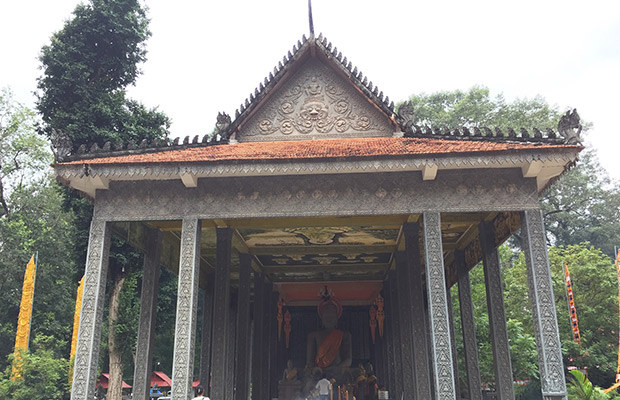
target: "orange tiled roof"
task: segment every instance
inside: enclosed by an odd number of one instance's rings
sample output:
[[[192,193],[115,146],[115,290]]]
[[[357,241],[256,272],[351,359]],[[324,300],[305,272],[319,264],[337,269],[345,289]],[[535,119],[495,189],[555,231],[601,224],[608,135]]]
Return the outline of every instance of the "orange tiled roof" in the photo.
[[[60,163],[58,165],[95,164],[139,164],[162,163],[241,161],[320,159],[341,158],[359,158],[409,156],[435,156],[478,153],[488,153],[531,150],[581,148],[576,145],[562,145],[552,144],[503,142],[478,140],[474,141],[437,139],[433,138],[414,138],[389,137],[383,138],[326,139],[318,140],[263,142],[251,142],[172,149],[139,154],[111,155]]]

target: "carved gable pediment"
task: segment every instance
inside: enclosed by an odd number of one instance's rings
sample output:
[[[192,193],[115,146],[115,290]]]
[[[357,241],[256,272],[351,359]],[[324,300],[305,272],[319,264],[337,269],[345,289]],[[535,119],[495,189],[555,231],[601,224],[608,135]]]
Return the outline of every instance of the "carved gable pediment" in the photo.
[[[391,120],[365,97],[360,91],[331,68],[315,58],[311,58],[269,96],[264,101],[236,135],[239,142],[256,141],[298,140],[311,139],[363,137],[381,137],[392,136],[395,128]]]

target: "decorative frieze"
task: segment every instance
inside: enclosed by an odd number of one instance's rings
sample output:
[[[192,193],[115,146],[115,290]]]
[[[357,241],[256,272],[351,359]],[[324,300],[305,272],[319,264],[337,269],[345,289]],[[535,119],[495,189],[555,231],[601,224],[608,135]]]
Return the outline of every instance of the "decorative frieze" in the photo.
[[[120,221],[181,219],[187,215],[196,215],[204,219],[242,218],[371,215],[413,214],[434,210],[445,212],[472,212],[532,209],[538,207],[536,181],[531,179],[522,179],[520,169],[494,170],[494,179],[489,179],[485,170],[446,171],[440,173],[434,181],[424,181],[418,172],[335,175],[312,175],[215,179],[199,179],[197,188],[186,188],[180,180],[174,181],[112,182],[109,190],[97,192],[96,217]],[[516,193],[510,188],[517,187]]]

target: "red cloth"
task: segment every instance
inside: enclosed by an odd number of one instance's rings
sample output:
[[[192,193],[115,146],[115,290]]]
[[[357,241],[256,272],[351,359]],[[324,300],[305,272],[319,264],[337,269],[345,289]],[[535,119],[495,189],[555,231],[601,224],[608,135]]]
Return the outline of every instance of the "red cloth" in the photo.
[[[315,361],[316,366],[323,368],[330,366],[336,358],[339,352],[344,332],[340,330],[334,329],[330,333],[321,343],[319,347]]]

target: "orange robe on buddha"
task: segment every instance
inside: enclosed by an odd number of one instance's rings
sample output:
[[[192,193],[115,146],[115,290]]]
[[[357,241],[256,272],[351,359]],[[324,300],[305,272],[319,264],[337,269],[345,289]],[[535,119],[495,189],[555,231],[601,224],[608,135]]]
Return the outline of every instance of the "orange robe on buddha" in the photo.
[[[337,329],[333,329],[329,334],[321,343],[318,349],[317,354],[315,360],[315,365],[321,368],[325,368],[331,365],[334,361],[338,355],[342,341],[344,332]]]

